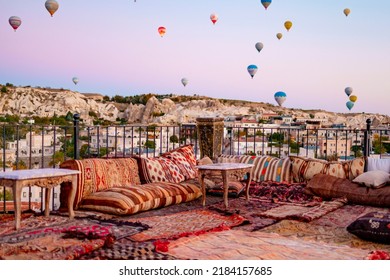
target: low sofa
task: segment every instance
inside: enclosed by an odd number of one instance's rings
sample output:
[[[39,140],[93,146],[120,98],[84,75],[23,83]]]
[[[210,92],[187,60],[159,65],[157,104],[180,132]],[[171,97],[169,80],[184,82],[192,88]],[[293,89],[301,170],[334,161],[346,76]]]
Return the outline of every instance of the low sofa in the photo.
[[[137,156],[126,158],[99,158],[75,160],[69,160],[62,163],[59,167],[82,171],[78,176],[76,195],[74,205],[74,210],[89,210],[118,215],[127,215],[175,204],[186,202],[199,198],[202,194],[197,177],[196,160],[192,145],[186,145],[157,157],[147,158]],[[71,186],[64,182],[61,186],[60,199],[60,210],[67,209],[67,198]],[[213,184],[209,180],[207,184]]]

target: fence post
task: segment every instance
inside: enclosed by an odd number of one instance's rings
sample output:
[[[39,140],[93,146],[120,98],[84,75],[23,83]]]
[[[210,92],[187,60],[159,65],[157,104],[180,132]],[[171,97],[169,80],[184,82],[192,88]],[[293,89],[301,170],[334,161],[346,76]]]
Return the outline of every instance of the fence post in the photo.
[[[74,159],[79,159],[79,149],[78,145],[79,133],[79,125],[80,115],[77,113],[73,115],[74,131],[73,137],[74,153]]]
[[[364,133],[364,155],[365,157],[369,157],[370,155],[370,138],[371,123],[371,119],[367,119],[366,122],[366,129]]]

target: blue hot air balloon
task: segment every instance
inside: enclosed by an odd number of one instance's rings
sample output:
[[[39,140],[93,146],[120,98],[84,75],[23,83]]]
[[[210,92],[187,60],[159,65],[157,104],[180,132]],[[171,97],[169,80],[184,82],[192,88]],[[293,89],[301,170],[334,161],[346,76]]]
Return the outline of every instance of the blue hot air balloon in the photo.
[[[261,2],[265,9],[267,9],[270,4],[271,4],[272,0],[261,0]]]
[[[350,110],[353,108],[354,104],[354,102],[350,101],[349,100],[346,104],[347,108]]]
[[[286,99],[287,97],[286,93],[285,93],[281,91],[277,92],[274,95],[275,100],[276,100],[279,105],[279,106],[283,106],[282,105]]]
[[[247,68],[247,70],[251,77],[253,80],[253,78],[256,73],[258,69],[259,68],[255,65],[249,65]]]

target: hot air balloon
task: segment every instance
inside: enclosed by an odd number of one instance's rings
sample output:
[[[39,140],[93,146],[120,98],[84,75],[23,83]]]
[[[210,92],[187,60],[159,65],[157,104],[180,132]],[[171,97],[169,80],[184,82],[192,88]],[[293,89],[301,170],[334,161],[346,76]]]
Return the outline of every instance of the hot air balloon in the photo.
[[[350,9],[346,8],[343,10],[343,11],[346,17],[347,16],[350,14]]]
[[[353,91],[354,90],[350,87],[346,87],[345,90],[345,94],[346,92],[347,96],[350,96]]]
[[[255,45],[255,47],[259,53],[263,48],[263,44],[261,42],[257,42]]]
[[[253,80],[253,78],[256,73],[258,69],[259,68],[255,65],[249,65],[247,68],[247,70],[252,78]]]
[[[58,2],[54,0],[48,0],[45,2],[45,6],[48,11],[49,12],[52,17],[57,10],[58,10],[59,6]]]
[[[346,104],[347,108],[350,110],[353,108],[354,104],[354,102],[350,101],[349,100]]]
[[[16,16],[11,16],[9,19],[9,24],[11,25],[15,32],[16,32],[16,31],[21,24],[22,22],[20,18]]]
[[[181,81],[184,87],[188,84],[188,79],[186,78],[182,78]]]
[[[355,102],[357,101],[357,96],[353,95],[350,95],[349,98],[350,101]]]
[[[279,40],[281,39],[283,35],[281,34],[283,33],[277,33],[276,36]]]
[[[284,24],[285,27],[288,32],[292,26],[292,22],[290,21],[286,21]]]
[[[274,95],[274,97],[277,102],[279,106],[283,106],[282,105],[286,99],[287,97],[285,93],[281,91],[277,92]]]
[[[271,4],[272,0],[261,0],[261,2],[265,9],[267,9],[270,4]]]
[[[73,77],[72,80],[75,85],[78,85],[76,84],[80,81],[79,80],[77,77]]]
[[[162,38],[164,36],[166,32],[166,28],[162,26],[161,25],[158,29],[158,32]]]
[[[218,20],[218,15],[214,13],[210,15],[210,19],[214,25]]]

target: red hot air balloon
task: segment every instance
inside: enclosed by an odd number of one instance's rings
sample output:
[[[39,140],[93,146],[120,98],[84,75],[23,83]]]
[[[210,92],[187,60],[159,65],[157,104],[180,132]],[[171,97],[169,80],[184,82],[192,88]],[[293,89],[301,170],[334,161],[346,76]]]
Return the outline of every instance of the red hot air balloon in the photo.
[[[158,29],[158,32],[162,38],[164,36],[166,32],[166,28],[162,26],[161,25]]]
[[[214,25],[218,20],[218,15],[214,13],[210,15],[210,19]]]
[[[16,16],[11,16],[9,19],[9,24],[11,25],[15,32],[16,32],[17,28],[18,29],[22,22],[20,18]]]

